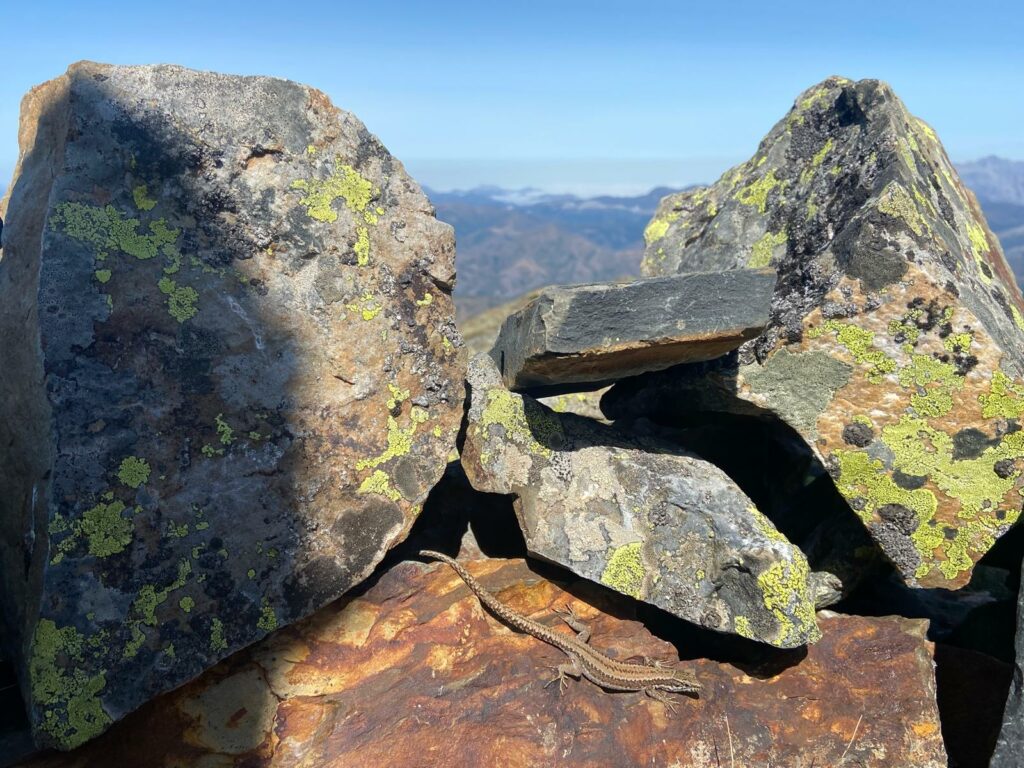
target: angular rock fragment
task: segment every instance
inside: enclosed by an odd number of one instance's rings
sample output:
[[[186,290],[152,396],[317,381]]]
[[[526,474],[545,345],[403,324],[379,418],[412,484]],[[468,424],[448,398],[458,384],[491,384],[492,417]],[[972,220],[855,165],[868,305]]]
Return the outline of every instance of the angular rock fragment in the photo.
[[[410,527],[453,450],[462,410],[464,368],[450,294],[454,273],[454,238],[402,167],[354,116],[337,110],[318,90],[276,79],[231,77],[170,67],[116,67],[83,62],[26,96],[21,123],[21,157],[9,198],[0,208],[5,223],[0,271],[0,553],[4,617],[37,740],[42,745],[73,748],[158,693],[177,687],[230,653],[319,608],[364,578]]]
[[[1024,570],[1022,570],[1022,581],[1018,598],[1016,639],[1015,644],[1015,665],[1003,716],[1003,723],[992,759],[990,764],[991,768],[1013,768],[1019,765],[1024,751]]]
[[[646,231],[645,275],[772,266],[780,273],[768,327],[758,339],[743,346],[736,359],[654,374],[604,399],[609,418],[644,414],[656,419],[665,408],[688,407],[737,412],[772,411],[799,431],[829,469],[837,486],[905,579],[920,586],[956,588],[968,582],[973,565],[1020,516],[1024,455],[1024,331],[1024,300],[973,195],[964,187],[931,127],[911,115],[885,83],[831,78],[801,95],[789,114],[770,131],[753,157],[710,187],[666,197]]]
[[[529,397],[505,390],[492,359],[480,354],[469,365],[470,404],[462,462],[469,480],[478,491],[516,495],[515,509],[530,552],[620,592],[655,605],[696,624],[786,648],[816,641],[820,636],[815,620],[815,604],[820,577],[810,572],[806,560],[721,470],[697,457],[656,441],[637,439],[582,417],[554,413]]]
[[[573,390],[650,371],[660,370],[679,363],[707,360],[720,356],[759,334],[765,325],[776,274],[769,269],[689,274],[630,282],[550,287],[504,321],[491,352],[508,389],[538,395]]]
[[[797,663],[778,664],[772,669],[699,660],[678,663],[698,676],[705,688],[699,699],[681,698],[676,715],[639,692],[610,693],[586,681],[572,681],[563,694],[545,684],[565,655],[528,635],[510,630],[487,613],[448,567],[402,564],[390,570],[364,595],[284,629],[174,693],[154,701],[101,738],[72,754],[38,758],[23,768],[107,768],[113,765],[153,768],[169,765],[252,766],[412,766],[456,768],[492,765],[675,765],[685,768],[721,766],[904,766],[944,768],[946,761],[934,697],[934,677],[925,620],[822,615],[823,638]],[[651,635],[640,622],[614,617],[594,606],[605,603],[597,588],[581,582],[562,586],[541,579],[520,560],[469,561],[469,570],[505,604],[559,631],[569,631],[554,612],[569,604],[593,630],[592,645],[612,657],[675,660],[676,647]]]

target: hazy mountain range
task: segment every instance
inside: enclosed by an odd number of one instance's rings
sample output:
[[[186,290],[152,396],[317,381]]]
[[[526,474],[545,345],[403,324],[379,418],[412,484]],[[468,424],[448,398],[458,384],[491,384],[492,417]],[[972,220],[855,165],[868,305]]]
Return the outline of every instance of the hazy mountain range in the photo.
[[[458,252],[458,279],[455,295],[460,316],[464,318],[496,306],[537,287],[550,284],[590,282],[637,275],[643,250],[642,233],[662,197],[677,190],[659,187],[641,196],[583,198],[570,195],[552,195],[534,190],[510,190],[484,186],[468,192],[428,192],[439,218],[455,226]],[[962,178],[977,195],[991,227],[999,237],[1019,283],[1024,283],[1024,162],[991,157],[958,165]]]

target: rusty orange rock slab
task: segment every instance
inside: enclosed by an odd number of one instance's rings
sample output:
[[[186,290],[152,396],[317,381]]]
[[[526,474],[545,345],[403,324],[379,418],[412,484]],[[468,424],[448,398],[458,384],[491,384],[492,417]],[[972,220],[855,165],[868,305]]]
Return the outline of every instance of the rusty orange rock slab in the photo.
[[[935,700],[931,644],[925,640],[925,621],[820,614],[824,638],[797,663],[768,676],[707,660],[679,662],[693,668],[705,686],[700,699],[683,698],[676,713],[640,693],[609,693],[586,681],[572,683],[561,696],[556,686],[544,687],[563,655],[530,636],[512,631],[485,612],[456,575],[445,567],[403,563],[386,572],[363,596],[333,605],[228,660],[187,686],[150,704],[93,743],[73,753],[38,758],[24,768],[172,767],[341,766],[543,766],[676,765],[682,768],[738,765],[815,766],[946,766]],[[593,627],[595,646],[619,658],[677,659],[674,646],[651,635],[639,622],[614,618],[535,574],[521,560],[481,560],[468,565],[483,584],[516,610],[556,627],[561,623],[552,611],[568,603]]]

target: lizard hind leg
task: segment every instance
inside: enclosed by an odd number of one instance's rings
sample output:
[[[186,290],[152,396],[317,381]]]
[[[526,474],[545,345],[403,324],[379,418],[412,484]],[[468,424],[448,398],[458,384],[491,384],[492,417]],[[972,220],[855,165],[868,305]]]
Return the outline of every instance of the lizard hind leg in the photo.
[[[573,659],[568,662],[560,664],[556,666],[551,666],[548,668],[556,670],[556,676],[544,685],[545,689],[557,681],[559,685],[559,693],[562,693],[567,685],[567,678],[572,677],[576,679],[580,679],[583,673],[577,662]]]
[[[565,609],[560,611],[555,609],[555,613],[561,617],[570,628],[577,632],[577,640],[585,644],[589,643],[591,632],[589,625],[582,621],[576,613],[571,604],[566,604]]]

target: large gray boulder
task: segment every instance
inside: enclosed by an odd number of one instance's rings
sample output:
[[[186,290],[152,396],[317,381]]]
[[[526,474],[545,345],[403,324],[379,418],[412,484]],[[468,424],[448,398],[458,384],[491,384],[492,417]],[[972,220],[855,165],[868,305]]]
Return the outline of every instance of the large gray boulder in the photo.
[[[968,582],[974,564],[1019,517],[1024,463],[1024,300],[973,195],[963,186],[932,128],[911,114],[885,83],[831,78],[805,92],[762,141],[755,154],[711,186],[666,197],[647,229],[644,275],[773,266],[779,274],[767,330],[729,359],[651,374],[606,394],[603,407],[609,418],[644,415],[671,423],[697,411],[776,415],[798,431],[828,469],[843,496],[908,583],[953,589]]]
[[[721,470],[696,456],[659,440],[636,437],[637,430],[622,431],[573,414],[557,414],[528,396],[507,391],[492,359],[482,353],[471,360],[469,371],[470,404],[461,464],[477,491],[515,495],[514,506],[529,552],[627,595],[656,605],[679,617],[714,630],[742,635],[777,647],[790,648],[820,639],[814,608],[821,596],[834,594],[834,581],[826,574],[812,573],[802,552],[792,545]]]
[[[1018,768],[1024,760],[1024,566],[1022,566],[1022,576],[1018,598],[1015,649],[1015,660],[1010,687],[1003,715],[1003,722],[994,753],[990,763],[990,768]]]
[[[759,334],[766,323],[776,274],[769,269],[684,274],[626,282],[549,287],[503,322],[491,352],[508,389],[538,395],[592,388],[607,382],[688,362],[717,358]]]
[[[450,293],[455,276],[452,228],[438,222],[420,188],[364,125],[312,88],[282,80],[201,73],[170,66],[119,67],[82,63],[27,94],[20,121],[21,156],[9,197],[0,208],[4,223],[0,277],[0,546],[3,616],[38,744],[68,749],[94,736],[151,697],[185,682],[230,653],[326,604],[368,575],[390,547],[405,536],[452,453],[462,413],[464,365]]]

